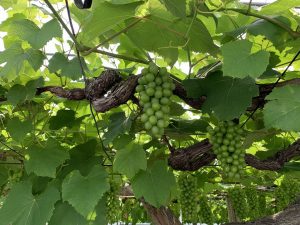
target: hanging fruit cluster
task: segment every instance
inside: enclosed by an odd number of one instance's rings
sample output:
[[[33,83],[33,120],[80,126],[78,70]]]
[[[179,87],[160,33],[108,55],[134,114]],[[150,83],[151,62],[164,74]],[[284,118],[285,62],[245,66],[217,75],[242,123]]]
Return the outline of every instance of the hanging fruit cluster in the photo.
[[[115,182],[111,181],[110,182],[110,189],[106,194],[106,215],[107,221],[111,224],[118,222],[120,220],[121,204],[121,203],[118,197],[119,186]]]
[[[246,200],[246,195],[243,189],[239,187],[235,187],[228,190],[228,197],[231,201],[234,209],[239,219],[244,219],[248,217],[248,206]]]
[[[246,165],[244,159],[245,154],[245,150],[242,143],[243,139],[242,135],[244,131],[237,125],[230,121],[231,122],[225,122],[219,123],[219,125],[213,129],[210,127],[208,130],[210,136],[210,140],[213,146],[213,151],[217,156],[217,158],[224,172],[225,177],[231,179],[240,179],[244,168]]]
[[[213,215],[211,210],[211,206],[210,206],[206,197],[202,195],[199,199],[199,221],[200,219],[201,223],[204,223],[208,225],[213,225]]]
[[[179,177],[178,181],[180,192],[180,202],[182,213],[182,221],[185,223],[194,223],[198,222],[197,209],[197,189],[196,178],[193,176],[189,174],[181,174]]]
[[[145,129],[151,132],[155,137],[161,137],[164,133],[164,128],[169,125],[169,121],[170,105],[171,101],[170,99],[173,94],[173,91],[175,87],[174,83],[172,82],[166,68],[160,68],[153,63],[150,63],[148,68],[145,68],[142,72],[141,78],[139,78],[138,83],[136,90],[139,95],[140,101],[140,105],[144,108],[141,116],[141,120],[144,124]]]

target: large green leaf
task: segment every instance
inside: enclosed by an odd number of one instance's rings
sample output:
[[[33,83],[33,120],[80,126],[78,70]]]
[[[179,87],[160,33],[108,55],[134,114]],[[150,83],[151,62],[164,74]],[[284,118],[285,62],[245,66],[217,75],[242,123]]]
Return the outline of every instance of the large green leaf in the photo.
[[[94,166],[94,167],[87,176],[82,176],[78,170],[71,172],[64,180],[62,186],[62,196],[64,201],[68,201],[80,214],[86,217],[89,213],[93,211],[98,202],[106,191],[109,189],[109,185],[107,181],[106,182],[107,175],[106,171],[100,166]]]
[[[187,91],[189,97],[197,98],[201,96],[207,96],[202,108],[203,112],[209,113],[214,112],[220,119],[224,120],[228,120],[239,117],[247,108],[247,107],[251,106],[252,100],[253,97],[258,95],[258,88],[255,82],[252,78],[248,77],[242,79],[223,76],[220,72],[215,72],[217,73],[210,74],[207,78],[203,79],[191,79],[183,81],[183,83]]]
[[[55,202],[59,200],[60,196],[58,190],[52,187],[47,188],[43,193],[37,196],[32,196],[32,187],[30,183],[26,182],[22,182],[17,184],[13,187],[4,203],[4,204],[0,211],[0,224],[3,225],[13,224],[14,225],[35,225],[39,224],[44,225],[50,218],[54,209]]]
[[[300,119],[299,115],[300,111],[300,86],[289,85],[284,87],[276,88],[265,99],[270,101],[268,101],[264,108],[264,122],[267,127],[272,127],[281,129],[287,131],[300,131]]]
[[[54,37],[62,37],[62,31],[60,26],[57,20],[55,19],[52,20],[44,24],[42,28],[40,29],[33,21],[26,19],[18,19],[16,20],[11,22],[8,30],[8,34],[10,35],[14,35],[20,38],[20,39],[28,41],[33,48],[38,49],[42,48],[44,45]]]
[[[51,117],[49,121],[49,128],[55,130],[62,129],[60,128],[66,127],[71,128],[75,122],[75,111],[71,110],[59,110],[56,115],[56,116]]]
[[[101,158],[95,156],[97,148],[97,140],[93,139],[81,144],[80,144],[76,146],[70,150],[70,158],[69,165],[74,169],[79,170],[82,175],[87,175],[94,166],[95,165],[100,163]]]
[[[294,1],[286,0],[278,0],[270,4],[268,4],[261,9],[261,13],[264,14],[275,15],[279,15],[283,13],[283,12],[292,8],[297,7],[300,5],[300,0],[292,0]]]
[[[123,149],[118,150],[115,158],[114,165],[114,170],[123,174],[130,178],[131,178],[140,170],[146,170],[147,166],[147,161],[145,152],[142,147],[141,145],[132,142],[127,145],[123,147]]]
[[[186,0],[160,0],[173,15],[180,17],[185,17],[186,15]]]
[[[7,124],[7,129],[13,139],[17,141],[21,141],[25,138],[27,133],[29,133],[33,128],[31,121],[26,121],[22,122],[18,117],[13,117],[15,118],[10,119]]]
[[[20,43],[14,43],[8,48],[2,52],[0,52],[0,64],[5,63],[7,63],[1,68],[0,72],[0,76],[11,79],[14,79],[20,72],[24,65],[25,60],[26,62],[27,60],[34,70],[38,70],[41,66],[45,57],[41,51],[33,49],[27,49],[25,50],[22,48]]]
[[[171,192],[175,185],[175,178],[172,172],[169,171],[165,161],[157,160],[152,165],[148,167],[146,171],[141,171],[133,178],[132,183],[133,192],[137,198],[143,197],[149,203],[156,207],[159,207],[166,204],[170,198]]]
[[[105,2],[96,4],[88,18],[87,22],[82,27],[83,31],[82,33],[84,38],[82,39],[85,41],[90,41],[113,28],[124,21],[129,18],[134,17],[136,8],[140,3],[135,3],[120,5],[116,5]]]
[[[39,176],[53,177],[53,179],[56,175],[56,168],[69,158],[69,155],[64,148],[60,146],[60,144],[53,140],[49,140],[46,144],[45,147],[37,146],[31,146],[28,151],[28,160],[25,161],[25,168],[28,174],[32,172]]]
[[[247,40],[240,40],[238,41],[230,42],[222,46],[221,49],[223,57],[223,71],[226,76],[242,78],[249,76],[256,78],[263,74],[267,67],[269,63],[269,59],[270,53],[262,50],[255,53],[251,53],[252,43]]]
[[[87,225],[87,222],[85,218],[80,214],[70,205],[66,202],[60,202],[56,204],[55,209],[52,216],[50,222],[49,220],[49,225]]]

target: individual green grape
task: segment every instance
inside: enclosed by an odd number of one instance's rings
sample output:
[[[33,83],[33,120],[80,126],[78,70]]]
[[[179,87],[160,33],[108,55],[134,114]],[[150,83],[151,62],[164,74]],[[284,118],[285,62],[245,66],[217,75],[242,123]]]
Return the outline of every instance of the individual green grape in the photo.
[[[200,196],[199,201],[199,219],[201,223],[205,223],[209,225],[213,225],[213,215],[211,209],[211,207],[209,206],[207,198],[204,196]]]
[[[259,204],[257,190],[253,187],[246,187],[245,190],[246,198],[249,211],[249,216],[251,220],[257,219],[259,217],[259,213],[258,208],[259,210]]]
[[[140,104],[143,108],[143,111],[140,118],[143,123],[145,129],[151,132],[151,134],[157,137],[161,137],[164,133],[164,128],[168,126],[169,122],[169,118],[170,108],[169,106],[171,102],[170,98],[175,87],[175,86],[171,80],[167,71],[166,68],[161,68],[157,67],[154,63],[150,63],[148,69],[143,69],[136,88],[136,92],[139,94]]]
[[[228,196],[232,203],[232,204],[237,216],[241,219],[244,219],[248,217],[248,209],[246,199],[246,195],[243,189],[242,189],[238,187],[236,187],[228,189]]]
[[[179,200],[181,208],[182,214],[182,219],[184,223],[194,223],[198,222],[197,213],[197,190],[196,179],[193,175],[189,174],[182,173],[179,177],[178,179],[178,183],[180,191],[180,198]]]
[[[105,198],[106,196],[106,215],[107,221],[111,224],[112,224],[119,221],[120,220],[121,208],[121,203],[118,197],[119,186],[116,183],[112,181],[110,181],[110,190],[106,193]]]
[[[244,159],[245,154],[245,150],[242,146],[243,137],[242,134],[243,130],[237,125],[230,121],[229,122],[221,122],[218,126],[213,129],[209,126],[208,131],[210,137],[210,141],[213,146],[213,152],[217,155],[217,159],[220,165],[223,170],[223,174],[224,178],[231,180],[236,180],[240,179],[243,173],[243,169],[246,165]]]

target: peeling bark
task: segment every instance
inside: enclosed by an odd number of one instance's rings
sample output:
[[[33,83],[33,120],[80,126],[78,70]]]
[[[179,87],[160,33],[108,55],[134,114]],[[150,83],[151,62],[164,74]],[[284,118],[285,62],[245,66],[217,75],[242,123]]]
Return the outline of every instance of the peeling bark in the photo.
[[[176,170],[189,171],[195,171],[204,166],[207,166],[215,160],[216,156],[212,151],[212,146],[207,139],[186,148],[182,148],[171,152],[168,160],[169,166]],[[278,152],[274,155],[264,160],[261,160],[254,156],[250,154],[245,154],[245,160],[246,164],[259,170],[269,170],[274,171],[279,170],[283,167],[285,163],[298,156],[300,156],[300,139],[299,139],[286,148]]]

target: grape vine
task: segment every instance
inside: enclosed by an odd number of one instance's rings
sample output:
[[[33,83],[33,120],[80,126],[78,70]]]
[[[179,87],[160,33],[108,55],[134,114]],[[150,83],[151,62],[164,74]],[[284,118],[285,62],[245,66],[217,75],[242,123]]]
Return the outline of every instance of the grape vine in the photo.
[[[170,78],[166,68],[161,68],[157,67],[154,63],[150,63],[148,68],[143,69],[141,78],[139,78],[138,83],[136,90],[139,95],[140,99],[140,104],[143,108],[142,114],[140,118],[144,125],[145,129],[157,137],[161,137],[164,133],[164,128],[169,125],[169,118],[171,98],[172,97],[175,86]]]
[[[219,161],[224,173],[224,177],[230,179],[230,180],[235,179],[240,179],[244,168],[246,165],[244,159],[245,154],[245,150],[242,145],[242,140],[243,140],[242,136],[244,132],[242,128],[230,121],[231,122],[225,122],[219,123],[219,125],[213,129],[209,126],[208,131],[210,136],[210,140],[213,146],[213,151],[217,156],[218,161]]]

